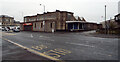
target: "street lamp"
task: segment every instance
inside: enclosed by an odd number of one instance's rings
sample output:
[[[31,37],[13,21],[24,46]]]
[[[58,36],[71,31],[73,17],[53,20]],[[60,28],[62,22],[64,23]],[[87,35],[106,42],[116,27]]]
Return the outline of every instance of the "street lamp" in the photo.
[[[42,4],[39,5],[42,6],[43,5],[44,9],[44,14],[43,12],[44,16],[43,27],[45,33],[45,5]]]
[[[105,32],[107,35],[107,26],[106,15],[106,4],[105,6]]]

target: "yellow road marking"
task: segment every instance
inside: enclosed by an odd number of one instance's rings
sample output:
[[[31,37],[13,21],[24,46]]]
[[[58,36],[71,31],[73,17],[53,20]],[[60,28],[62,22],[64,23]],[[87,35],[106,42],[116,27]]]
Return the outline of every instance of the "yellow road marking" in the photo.
[[[15,35],[17,34],[9,33],[1,33],[4,35]]]
[[[62,56],[60,55],[65,55],[71,53],[71,51],[60,48],[58,48],[53,50],[49,50],[46,52],[42,52],[45,54],[52,56],[56,58],[60,58]]]
[[[18,46],[31,52],[39,55],[49,59],[52,60],[54,60],[58,62],[65,62],[65,61],[55,58],[51,56],[46,55],[37,51],[34,50],[21,45],[12,41],[5,38],[2,38],[5,40],[13,44]]]
[[[38,46],[32,46],[33,49],[40,50],[48,48],[48,47],[44,45],[40,45]]]

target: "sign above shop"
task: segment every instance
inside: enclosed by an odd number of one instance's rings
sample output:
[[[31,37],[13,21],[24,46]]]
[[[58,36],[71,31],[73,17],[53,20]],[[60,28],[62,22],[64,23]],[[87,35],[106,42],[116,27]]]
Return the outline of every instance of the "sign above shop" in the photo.
[[[26,24],[22,24],[25,25],[32,25],[32,23],[24,23]]]

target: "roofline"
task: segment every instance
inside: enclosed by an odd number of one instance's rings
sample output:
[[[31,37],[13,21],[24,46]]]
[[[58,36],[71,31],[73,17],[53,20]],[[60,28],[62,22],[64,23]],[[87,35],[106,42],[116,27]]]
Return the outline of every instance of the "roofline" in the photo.
[[[60,12],[61,13],[66,13],[64,12],[74,14],[73,12],[61,11],[57,11],[57,10],[54,12],[48,12],[41,14],[39,14],[31,16],[26,16],[23,18],[30,17],[37,17],[37,15],[42,15],[52,13]]]
[[[13,19],[15,18],[7,15],[0,15],[1,16],[7,18],[11,18]],[[8,17],[6,17],[6,16],[7,16]]]
[[[34,15],[30,16],[24,16],[24,18],[31,17],[37,17],[37,15]]]
[[[120,15],[120,13],[116,15],[114,16],[116,17]]]
[[[97,23],[90,22],[80,21],[66,21],[66,23],[78,23],[76,22],[81,23],[86,23],[97,24]]]

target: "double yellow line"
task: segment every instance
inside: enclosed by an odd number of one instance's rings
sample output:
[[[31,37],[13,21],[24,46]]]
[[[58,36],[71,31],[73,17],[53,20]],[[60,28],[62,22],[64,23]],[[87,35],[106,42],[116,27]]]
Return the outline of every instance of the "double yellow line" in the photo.
[[[1,38],[11,43],[24,49],[28,51],[36,54],[44,57],[57,62],[65,62],[65,61],[52,57],[39,52],[32,49],[19,44],[7,39],[8,38]]]

